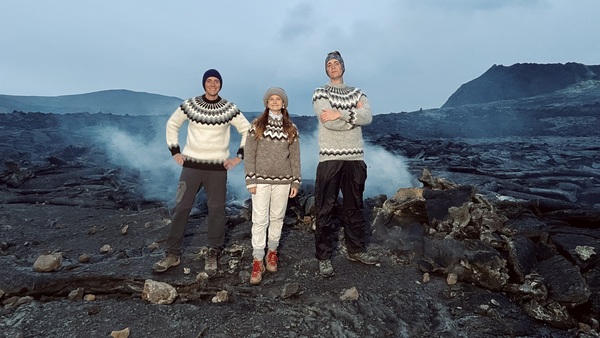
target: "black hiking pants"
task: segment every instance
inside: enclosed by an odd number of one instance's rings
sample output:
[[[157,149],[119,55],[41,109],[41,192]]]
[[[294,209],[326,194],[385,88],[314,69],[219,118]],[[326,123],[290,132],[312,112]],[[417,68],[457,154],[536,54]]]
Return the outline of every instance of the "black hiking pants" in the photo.
[[[343,201],[339,214],[339,218],[344,229],[344,238],[347,250],[350,253],[365,251],[365,239],[366,233],[363,209],[363,195],[367,174],[367,169],[364,161],[334,161],[320,162],[317,167],[315,186],[316,228],[315,236],[316,256],[318,260],[330,259],[334,249],[334,238],[337,229],[334,221],[336,204],[341,190]]]

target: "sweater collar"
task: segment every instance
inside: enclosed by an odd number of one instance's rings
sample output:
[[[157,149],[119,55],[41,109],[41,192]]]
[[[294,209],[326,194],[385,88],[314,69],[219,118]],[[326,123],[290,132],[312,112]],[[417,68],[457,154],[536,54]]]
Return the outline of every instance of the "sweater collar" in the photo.
[[[205,94],[202,95],[202,100],[207,103],[216,103],[220,101],[221,101],[221,97],[219,96],[214,100],[209,100],[207,99]]]
[[[271,111],[269,111],[269,116],[273,119],[277,121],[280,121],[283,117],[283,115],[281,114],[276,114]]]
[[[327,86],[337,88],[344,88],[348,86],[344,83],[339,84],[335,84],[330,81],[330,82],[327,83]]]

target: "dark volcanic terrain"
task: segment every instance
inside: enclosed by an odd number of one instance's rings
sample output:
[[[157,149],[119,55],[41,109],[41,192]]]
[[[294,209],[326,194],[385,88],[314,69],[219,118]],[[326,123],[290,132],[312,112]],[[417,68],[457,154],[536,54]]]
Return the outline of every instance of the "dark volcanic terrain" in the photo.
[[[337,275],[327,280],[319,277],[314,255],[311,178],[305,179],[300,196],[290,201],[281,245],[279,272],[266,275],[259,286],[250,286],[251,253],[248,196],[230,196],[227,243],[217,275],[209,278],[203,271],[206,231],[202,194],[189,222],[181,265],[159,276],[151,272],[152,264],[163,256],[161,242],[166,235],[178,171],[162,164],[167,145],[152,147],[129,148],[125,144],[150,144],[163,133],[167,115],[125,116],[102,113],[55,114],[14,112],[0,115],[0,154],[5,166],[0,178],[0,337],[108,337],[126,329],[131,337],[597,337],[600,330],[600,128],[600,82],[592,77],[538,95],[451,106],[418,112],[381,114],[364,131],[366,140],[405,161],[407,168],[396,168],[413,177],[414,187],[390,181],[397,191],[393,196],[378,195],[365,200],[371,250],[382,258],[378,266],[366,266],[346,260],[342,242],[333,260]],[[315,117],[295,117],[302,136],[311,134],[316,125]],[[146,163],[145,154],[156,159]]]

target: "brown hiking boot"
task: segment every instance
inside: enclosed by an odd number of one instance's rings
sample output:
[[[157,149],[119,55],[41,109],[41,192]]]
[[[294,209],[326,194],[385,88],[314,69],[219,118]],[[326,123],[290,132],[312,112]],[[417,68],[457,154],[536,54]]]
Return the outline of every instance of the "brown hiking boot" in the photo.
[[[255,259],[254,258],[252,271],[250,281],[251,284],[255,285],[259,284],[262,280],[262,276],[265,270],[265,267],[262,261],[263,260],[259,260]]]
[[[218,264],[219,250],[215,248],[209,248],[205,258],[205,266],[204,268],[206,273],[210,276],[211,276],[217,273],[218,268]]]
[[[331,260],[327,259],[325,260],[319,260],[319,274],[323,277],[328,278],[333,276],[334,274],[334,270],[332,265]]]
[[[157,273],[161,273],[165,271],[171,267],[178,266],[180,263],[180,256],[172,254],[167,254],[165,257],[158,262],[153,265],[153,271]]]
[[[378,263],[378,258],[371,254],[367,252],[360,252],[356,253],[348,253],[347,258],[351,261],[355,261],[360,262],[364,264],[371,265]]]
[[[275,251],[268,250],[268,252],[265,260],[266,262],[266,270],[270,272],[276,272],[277,270],[277,263],[278,259],[277,252]]]

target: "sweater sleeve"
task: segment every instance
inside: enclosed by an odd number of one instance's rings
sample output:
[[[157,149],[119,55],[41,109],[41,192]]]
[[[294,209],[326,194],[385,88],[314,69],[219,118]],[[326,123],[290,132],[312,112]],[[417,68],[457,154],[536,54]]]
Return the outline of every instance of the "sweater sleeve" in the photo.
[[[333,109],[327,99],[323,98],[318,98],[313,100],[313,109],[318,119],[320,124],[324,127],[328,129],[341,131],[350,130],[354,128],[354,126],[340,118],[336,120],[324,122],[321,121],[320,116],[324,109]]]
[[[172,156],[181,152],[179,142],[179,130],[182,125],[187,119],[187,117],[183,111],[179,106],[168,120],[166,126],[166,142]]]
[[[257,182],[256,171],[256,156],[258,145],[258,140],[254,136],[254,132],[247,132],[244,149],[244,161],[245,177],[246,187],[248,188],[254,186],[256,186]]]
[[[293,143],[289,145],[290,155],[290,160],[292,172],[292,187],[299,189],[301,182],[301,172],[300,149],[300,141],[297,137],[293,142]]]
[[[231,124],[235,127],[237,131],[241,136],[240,145],[237,154],[241,159],[245,159],[245,153],[244,149],[246,142],[249,130],[251,126],[245,116],[240,112],[233,120],[232,118]]]
[[[363,106],[362,108],[353,108],[349,110],[341,111],[342,115],[341,119],[345,121],[353,126],[361,126],[370,124],[372,121],[372,113],[370,105],[366,96],[363,94],[360,98],[359,102],[361,102]]]

